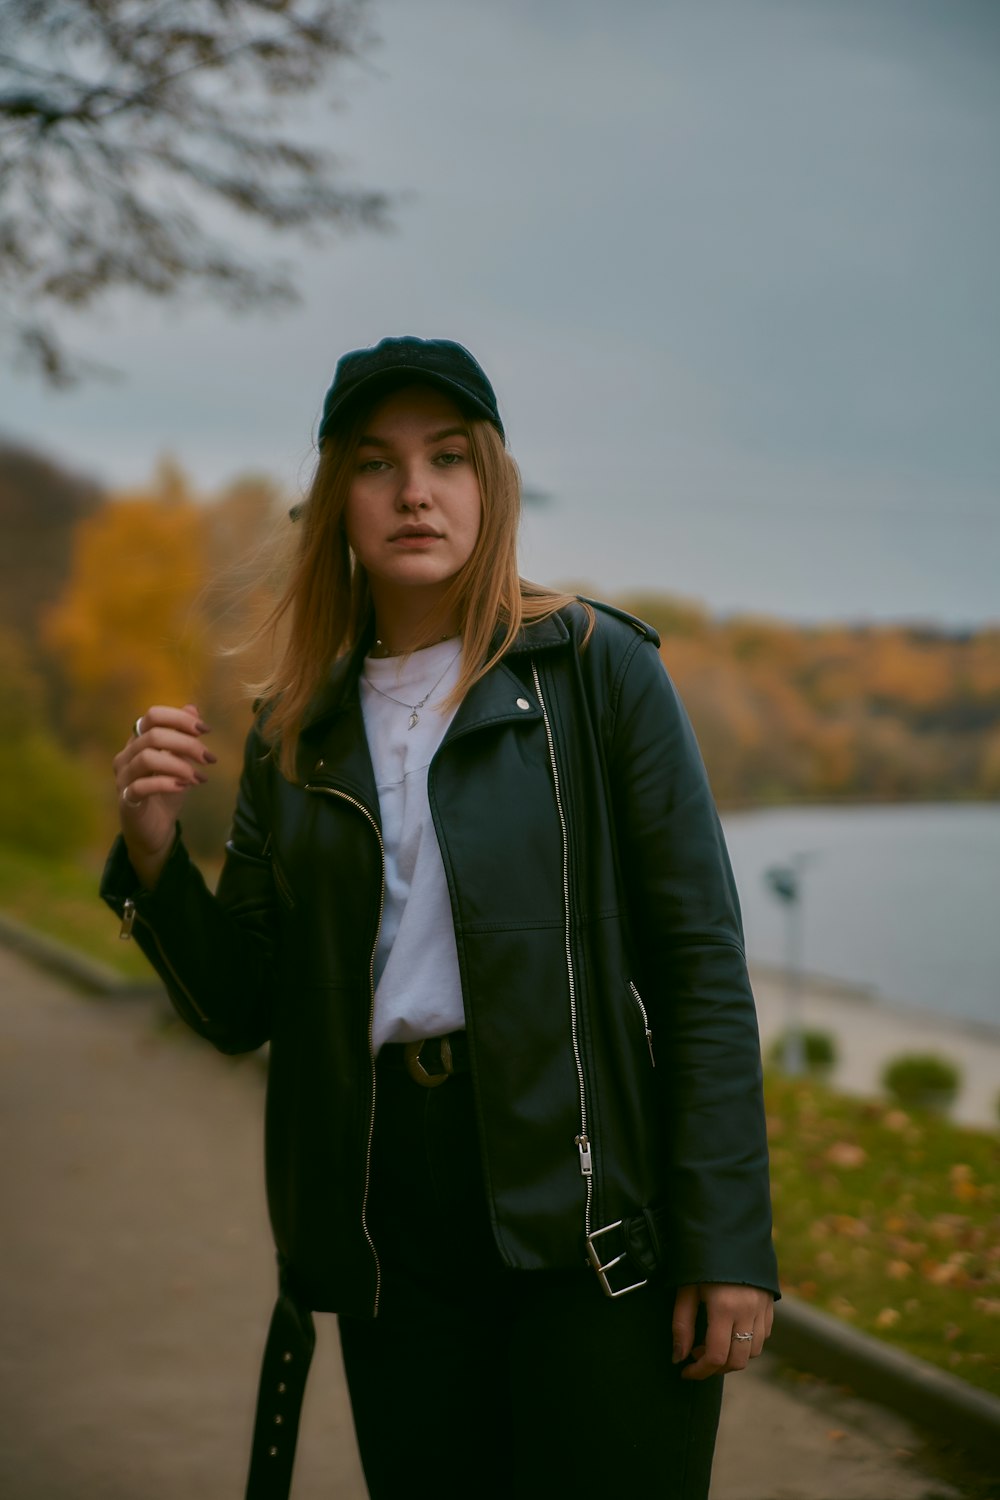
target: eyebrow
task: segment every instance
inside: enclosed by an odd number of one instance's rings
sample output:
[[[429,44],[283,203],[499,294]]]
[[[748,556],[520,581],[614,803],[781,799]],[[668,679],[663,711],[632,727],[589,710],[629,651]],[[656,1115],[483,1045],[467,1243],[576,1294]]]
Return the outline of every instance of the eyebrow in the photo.
[[[468,428],[464,426],[451,426],[427,435],[425,446],[431,446],[449,437],[457,436],[468,437]],[[387,448],[393,446],[390,442],[373,434],[362,434],[358,440],[358,447],[365,446],[372,446],[382,448]]]

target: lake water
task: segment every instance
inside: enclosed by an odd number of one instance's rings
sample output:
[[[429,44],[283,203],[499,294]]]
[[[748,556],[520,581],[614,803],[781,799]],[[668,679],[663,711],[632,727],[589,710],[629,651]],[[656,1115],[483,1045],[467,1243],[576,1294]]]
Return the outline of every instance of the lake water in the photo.
[[[801,877],[802,963],[805,970],[876,988],[881,997],[928,1009],[939,1015],[981,1020],[1000,1026],[1000,803],[862,807],[795,807],[727,814],[723,821],[740,893],[750,959],[773,964],[785,963],[787,909],[771,892],[763,876],[769,867],[786,863],[797,853],[807,854]]]

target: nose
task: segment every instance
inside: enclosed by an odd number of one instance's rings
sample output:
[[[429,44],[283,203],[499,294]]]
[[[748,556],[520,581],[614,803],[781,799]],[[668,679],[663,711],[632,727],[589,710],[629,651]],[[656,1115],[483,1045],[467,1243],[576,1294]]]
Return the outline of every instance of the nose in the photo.
[[[429,507],[430,501],[429,486],[424,466],[418,463],[408,464],[402,471],[397,498],[397,504],[402,511],[416,512]]]

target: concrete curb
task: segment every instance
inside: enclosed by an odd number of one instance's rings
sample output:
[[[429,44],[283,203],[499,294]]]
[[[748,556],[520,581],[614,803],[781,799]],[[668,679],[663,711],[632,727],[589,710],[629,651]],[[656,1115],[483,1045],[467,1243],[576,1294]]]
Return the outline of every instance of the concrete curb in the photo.
[[[775,1311],[774,1329],[767,1349],[784,1362],[850,1386],[858,1394],[882,1404],[1000,1470],[1000,1400],[921,1360],[902,1352],[791,1296],[784,1296]]]
[[[157,978],[131,979],[123,977],[107,966],[83,954],[54,938],[39,933],[5,914],[0,913],[0,943],[63,978],[84,992],[109,998],[120,998],[141,996],[158,997],[164,994],[163,986]]]
[[[866,1009],[877,1015],[884,1015],[939,1031],[944,1035],[960,1034],[983,1038],[994,1043],[1000,1040],[1000,1025],[986,1020],[958,1015],[949,1016],[885,995],[874,985],[868,986],[841,980],[815,972],[804,971],[797,976],[803,995],[813,994]],[[748,965],[751,981],[757,980],[778,986],[785,986],[788,982],[788,967],[749,959]]]

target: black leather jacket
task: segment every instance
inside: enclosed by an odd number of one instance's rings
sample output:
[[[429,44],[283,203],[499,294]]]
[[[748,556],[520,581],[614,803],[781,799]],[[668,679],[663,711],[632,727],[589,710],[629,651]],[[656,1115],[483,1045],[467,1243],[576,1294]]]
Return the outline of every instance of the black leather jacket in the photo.
[[[427,789],[450,892],[492,1224],[501,1256],[514,1269],[581,1266],[587,1236],[620,1220],[636,1263],[680,1283],[741,1281],[776,1291],[758,1041],[735,887],[704,769],[689,723],[663,669],[652,629],[602,605],[585,649],[583,611],[575,606],[524,630],[504,659],[467,694],[430,766]],[[308,717],[300,742],[297,786],[281,776],[256,727],[250,732],[232,835],[216,896],[209,893],[179,839],[154,893],[141,892],[120,841],[109,861],[101,894],[133,927],[183,1019],[223,1051],[236,1053],[270,1043],[266,1146],[268,1200],[276,1244],[303,1306],[364,1316],[377,1312],[380,1263],[366,1223],[370,1140],[377,1101],[371,1047],[372,965],[383,895],[378,803],[357,691],[358,654],[337,664]]]

